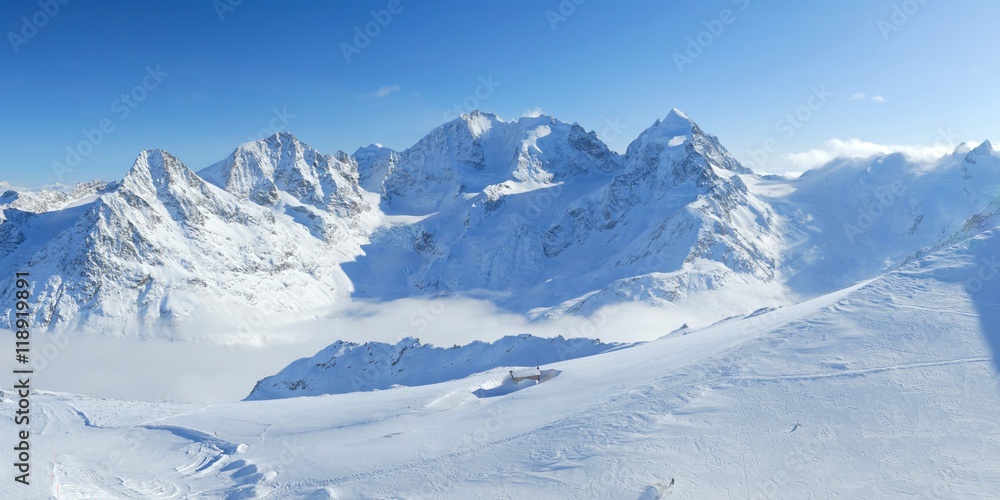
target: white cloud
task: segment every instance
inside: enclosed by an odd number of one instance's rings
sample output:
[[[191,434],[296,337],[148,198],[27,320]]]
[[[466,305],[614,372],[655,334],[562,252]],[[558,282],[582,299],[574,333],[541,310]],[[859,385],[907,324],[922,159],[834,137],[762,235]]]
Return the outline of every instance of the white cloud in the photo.
[[[380,98],[385,97],[397,91],[401,90],[401,86],[397,85],[387,85],[381,87],[371,94],[369,94],[373,97]]]
[[[886,100],[884,96],[880,95],[870,95],[863,93],[854,93],[850,98],[851,101],[869,101],[877,103],[884,103]]]
[[[793,166],[800,169],[809,169],[824,165],[837,157],[860,158],[865,158],[880,154],[901,153],[911,160],[923,162],[931,162],[953,152],[957,145],[941,143],[930,145],[906,145],[880,144],[855,138],[845,139],[834,138],[826,142],[823,147],[797,153],[789,153],[783,156]]]
[[[523,117],[532,117],[532,118],[541,116],[544,113],[541,107],[534,107],[534,108],[524,111],[522,114]]]
[[[329,309],[325,313],[296,323],[294,328],[274,316],[260,321],[245,344],[228,345],[211,341],[200,343],[193,352],[188,341],[126,339],[81,335],[72,338],[72,348],[59,351],[58,362],[47,365],[40,388],[53,391],[95,394],[100,396],[127,399],[213,402],[238,400],[246,396],[257,380],[275,373],[302,356],[311,355],[338,340],[362,343],[372,341],[396,343],[405,336],[416,336],[424,343],[442,346],[463,345],[476,340],[491,342],[504,336],[526,333],[547,338],[558,336],[599,338],[606,342],[628,342],[653,340],[685,323],[696,327],[701,319],[695,314],[680,314],[672,309],[632,303],[613,306],[589,318],[568,315],[552,321],[532,322],[527,317],[504,311],[488,301],[454,298],[437,300],[403,299],[385,303],[355,303]],[[200,336],[206,319],[223,342],[232,336],[231,323],[220,313],[199,317],[199,324],[179,325],[178,339]],[[186,367],[183,376],[174,376],[180,363]],[[0,369],[11,367],[12,360],[0,362]],[[36,349],[55,341],[42,339]],[[136,374],[125,379],[118,377],[121,373]]]

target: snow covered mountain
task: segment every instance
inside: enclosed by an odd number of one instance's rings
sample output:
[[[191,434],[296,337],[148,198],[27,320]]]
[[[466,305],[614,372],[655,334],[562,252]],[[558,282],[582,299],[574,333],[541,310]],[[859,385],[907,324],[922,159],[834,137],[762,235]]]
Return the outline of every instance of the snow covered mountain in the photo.
[[[102,181],[94,181],[73,186],[58,186],[54,188],[30,191],[12,189],[7,183],[0,183],[0,189],[4,189],[0,197],[0,223],[4,220],[2,211],[7,208],[14,208],[24,212],[41,213],[67,208],[73,205],[83,203],[90,200],[98,194],[107,191],[111,185]]]
[[[571,177],[607,174],[620,168],[618,157],[592,133],[588,133],[581,126],[567,124],[546,116],[532,118],[524,117],[514,122],[507,122],[492,114],[475,111],[438,127],[405,152],[398,153],[370,147],[359,150],[363,178],[368,179],[369,186],[378,186],[385,212],[411,215],[432,213],[459,204],[465,204],[472,196],[483,195],[483,201],[507,194],[526,191],[564,181]]]
[[[242,145],[227,159],[199,172],[199,176],[237,197],[288,215],[307,228],[318,238],[328,242],[363,241],[371,231],[378,217],[375,199],[360,188],[356,160],[340,151],[333,156],[326,156],[299,141],[289,133],[280,133],[266,139]],[[355,255],[359,250],[354,247],[347,247],[345,255]]]
[[[524,117],[512,123],[484,113],[467,114],[435,130],[411,149],[398,153],[370,147],[359,151],[362,176],[381,189],[383,211],[423,216],[418,222],[388,225],[375,233],[364,257],[346,267],[361,297],[380,298],[458,293],[489,298],[515,311],[554,316],[567,312],[587,314],[607,305],[636,300],[662,304],[695,303],[701,292],[723,289],[765,289],[760,302],[740,305],[741,310],[752,310],[780,294],[773,284],[779,244],[772,209],[748,190],[739,174],[753,175],[679,110],[675,110],[640,135],[623,156],[609,150],[594,134],[547,116]],[[719,318],[734,312],[729,304],[706,312]]]
[[[353,298],[377,300],[448,295],[486,299],[508,310],[546,320],[568,314],[589,315],[601,309],[635,301],[675,309],[675,324],[702,325],[764,307],[792,304],[884,273],[923,249],[940,243],[1000,195],[1000,156],[988,142],[973,149],[965,147],[929,166],[895,155],[839,160],[794,180],[758,176],[738,163],[717,140],[676,109],[641,133],[623,155],[611,151],[590,131],[545,115],[506,121],[492,114],[473,111],[439,127],[402,153],[372,145],[348,154],[323,155],[286,132],[243,145],[222,161],[196,174],[165,152],[145,151],[121,182],[84,184],[68,191],[30,193],[11,191],[1,194],[0,267],[33,272],[36,324],[50,328],[85,328],[115,335],[164,335],[197,316],[214,315],[213,340],[240,341],[246,311],[268,318],[343,304]],[[0,300],[10,308],[11,283],[0,284]]]
[[[209,184],[165,151],[144,151],[121,182],[79,205],[35,214],[12,208],[6,208],[0,264],[5,269],[30,272],[35,284],[35,325],[51,328],[82,328],[112,335],[170,335],[177,322],[186,320],[206,324],[230,314],[259,309],[275,312],[301,311],[328,305],[349,295],[351,284],[337,266],[339,256],[356,252],[363,237],[344,237],[338,242],[323,241],[312,234],[319,225],[299,224],[296,219],[273,208],[242,202],[240,198]],[[13,283],[4,282],[0,298],[13,305]],[[224,331],[228,338],[241,326],[229,323]],[[339,201],[330,197],[330,206],[340,210]]]
[[[360,344],[338,341],[311,357],[297,360],[277,374],[259,381],[246,400],[260,400],[387,389],[396,386],[410,386],[425,385],[457,379],[499,367],[535,366],[593,355],[624,347],[627,345],[602,343],[598,340],[553,338],[547,339],[523,334],[515,336],[508,336],[491,343],[476,341],[466,345],[447,348],[423,344],[418,339],[406,338],[393,345],[377,342]]]
[[[790,239],[798,243],[784,250],[789,287],[805,295],[834,290],[877,275],[902,263],[915,253],[947,241],[970,221],[980,217],[1000,200],[1000,153],[987,141],[973,148],[963,145],[931,165],[910,161],[900,154],[882,155],[867,159],[838,159],[825,166],[808,172],[792,182],[757,181],[756,187],[763,192],[780,193],[766,198],[788,220]]]

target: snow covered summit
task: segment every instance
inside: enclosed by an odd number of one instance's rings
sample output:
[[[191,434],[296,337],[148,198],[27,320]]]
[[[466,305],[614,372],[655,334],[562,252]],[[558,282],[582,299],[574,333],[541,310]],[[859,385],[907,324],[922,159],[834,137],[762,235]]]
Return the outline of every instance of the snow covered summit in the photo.
[[[442,125],[402,152],[375,145],[327,156],[285,132],[239,146],[230,156],[196,174],[165,151],[144,151],[120,183],[94,183],[59,192],[7,191],[0,196],[1,265],[31,271],[37,279],[37,324],[47,328],[83,328],[123,335],[168,336],[201,309],[221,315],[218,337],[240,340],[239,311],[252,310],[264,316],[327,309],[358,298],[382,301],[414,297],[466,296],[488,300],[512,312],[545,319],[571,314],[589,315],[603,308],[635,302],[677,308],[676,324],[702,325],[764,307],[794,303],[885,273],[925,248],[945,242],[963,224],[995,204],[1000,192],[1000,155],[988,141],[975,148],[962,148],[932,164],[915,163],[900,155],[837,160],[793,180],[758,176],[735,159],[717,139],[676,108],[641,132],[622,155],[610,150],[594,132],[543,114],[510,121],[477,110]],[[0,288],[0,300],[14,292],[8,283]]]

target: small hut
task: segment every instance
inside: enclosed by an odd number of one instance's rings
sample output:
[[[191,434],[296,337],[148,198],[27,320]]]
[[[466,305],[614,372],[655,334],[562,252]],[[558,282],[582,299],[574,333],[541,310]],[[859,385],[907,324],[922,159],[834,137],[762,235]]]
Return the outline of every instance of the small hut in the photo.
[[[514,370],[510,370],[509,373],[514,383],[520,382],[524,380],[535,380],[536,382],[540,382],[541,374],[540,367]]]

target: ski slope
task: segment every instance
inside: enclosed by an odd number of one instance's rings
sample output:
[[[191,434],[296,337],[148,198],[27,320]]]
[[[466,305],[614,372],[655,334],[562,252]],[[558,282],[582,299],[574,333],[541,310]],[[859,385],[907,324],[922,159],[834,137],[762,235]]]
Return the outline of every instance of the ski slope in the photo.
[[[542,383],[506,383],[507,366],[452,381],[416,387],[312,397],[206,405],[130,402],[54,393],[37,394],[32,401],[40,420],[34,442],[39,498],[375,498],[826,498],[997,498],[1000,491],[1000,396],[997,374],[1000,331],[995,304],[1000,303],[1000,284],[986,273],[1000,249],[998,235],[990,231],[918,259],[884,276],[795,305],[727,320],[707,328],[673,332],[651,343],[541,367],[549,374]],[[12,433],[10,395],[4,397],[0,432]],[[0,498],[17,498],[24,493],[0,481]]]

